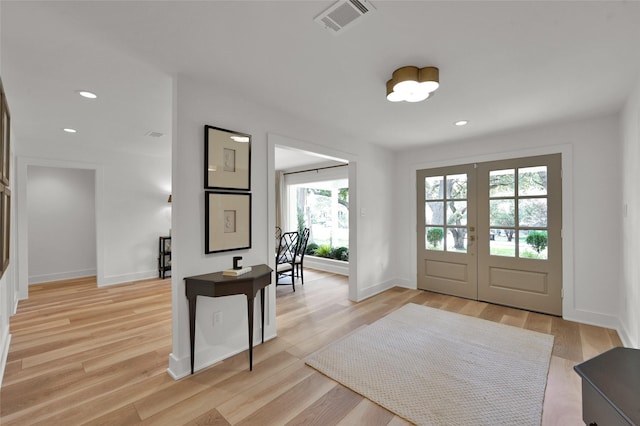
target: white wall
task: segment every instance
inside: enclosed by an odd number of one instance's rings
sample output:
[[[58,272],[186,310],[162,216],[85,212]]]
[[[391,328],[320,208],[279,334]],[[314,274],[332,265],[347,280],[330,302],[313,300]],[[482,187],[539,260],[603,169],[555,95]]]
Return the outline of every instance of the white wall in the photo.
[[[621,245],[622,229],[620,225],[621,205],[620,137],[618,119],[614,116],[539,127],[471,140],[445,144],[404,152],[398,157],[397,170],[396,198],[398,222],[408,225],[400,227],[395,244],[397,248],[396,273],[408,287],[416,288],[415,170],[431,167],[557,152],[563,154],[563,275],[564,285],[563,316],[568,319],[614,328],[618,327],[618,305],[623,251]]]
[[[353,298],[358,299],[370,293],[392,286],[391,274],[383,268],[392,254],[390,222],[392,205],[380,201],[391,197],[393,156],[390,152],[346,137],[262,106],[239,99],[223,87],[215,87],[178,77],[174,91],[173,184],[173,352],[170,357],[169,373],[177,378],[189,372],[189,330],[187,304],[183,277],[212,272],[230,267],[232,255],[242,255],[246,265],[265,263],[273,265],[274,198],[274,179],[273,150],[275,145],[293,145],[297,148],[345,159],[350,162],[350,195],[358,199],[349,201],[367,210],[365,217],[359,217],[356,227],[358,272],[349,275],[355,280]],[[206,124],[252,134],[252,178],[253,210],[252,214],[253,240],[251,249],[227,253],[204,255],[203,126]],[[196,337],[196,368],[204,367],[247,348],[246,299],[242,296],[223,298],[199,298]],[[275,287],[268,286],[265,338],[275,336]],[[224,319],[219,328],[212,326],[213,311],[221,311]],[[256,323],[256,335],[260,331]]]
[[[96,234],[95,211],[95,170],[29,166],[27,171],[28,245],[29,284],[90,276],[96,275]]]
[[[11,219],[11,226],[10,245],[11,249],[10,256],[10,264],[0,280],[0,386],[2,385],[2,381],[11,339],[10,328],[10,317],[15,311],[18,294],[16,290],[15,267],[16,263],[15,236],[15,198],[12,192]],[[10,187],[12,191],[15,187],[15,174],[13,168],[10,172]],[[14,164],[13,159],[13,153],[14,149],[11,145],[11,164]],[[10,140],[14,141],[14,134],[11,130]],[[2,9],[2,2],[0,2],[0,18]],[[1,62],[2,55],[0,55],[0,70],[2,69]]]
[[[628,346],[640,348],[640,196],[638,189],[638,182],[640,182],[640,79],[630,96],[622,115],[622,155],[621,159],[623,178],[623,190],[622,197],[623,209],[621,217],[623,231],[622,236],[623,265],[622,272],[623,276],[619,302],[620,306],[621,332],[623,339]]]

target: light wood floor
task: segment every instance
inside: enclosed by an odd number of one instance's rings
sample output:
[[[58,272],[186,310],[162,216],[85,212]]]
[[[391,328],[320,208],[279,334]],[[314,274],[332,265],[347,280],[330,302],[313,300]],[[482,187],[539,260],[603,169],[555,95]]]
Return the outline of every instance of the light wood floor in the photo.
[[[580,381],[572,369],[575,364],[621,343],[615,331],[576,323],[549,316],[421,291],[395,288],[357,304],[347,301],[347,283],[344,277],[307,270],[305,286],[298,285],[294,294],[289,286],[277,287],[277,313],[278,337],[254,348],[254,372],[248,372],[248,354],[241,353],[185,379],[173,381],[166,372],[168,356],[171,351],[171,289],[169,280],[153,280],[98,289],[91,278],[31,286],[29,300],[20,302],[17,313],[11,320],[12,341],[0,397],[0,425],[73,425],[77,424],[114,425],[146,424],[184,425],[402,425],[406,422],[304,365],[305,356],[357,328],[370,323],[409,302],[416,303],[552,334],[555,338],[543,413],[543,425],[581,425]]]

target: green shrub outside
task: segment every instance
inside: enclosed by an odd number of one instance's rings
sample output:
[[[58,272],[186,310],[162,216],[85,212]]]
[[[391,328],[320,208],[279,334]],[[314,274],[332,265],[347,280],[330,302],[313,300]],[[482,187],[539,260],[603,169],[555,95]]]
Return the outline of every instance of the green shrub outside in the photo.
[[[546,232],[536,231],[530,231],[527,236],[525,241],[529,245],[535,250],[538,254],[546,248],[548,243],[548,237]]]
[[[328,244],[322,245],[318,245],[314,243],[308,244],[307,249],[305,253],[314,256],[333,259],[344,261],[349,261],[349,249],[346,247],[332,247]]]
[[[433,247],[437,247],[439,243],[443,240],[444,236],[444,230],[441,228],[429,228],[427,232],[427,240]]]

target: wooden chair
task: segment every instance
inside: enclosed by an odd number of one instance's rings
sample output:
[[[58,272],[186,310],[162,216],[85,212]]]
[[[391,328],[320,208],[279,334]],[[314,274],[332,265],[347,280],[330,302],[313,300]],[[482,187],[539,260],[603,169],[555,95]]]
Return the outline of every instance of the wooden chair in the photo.
[[[295,260],[299,237],[297,232],[286,232],[282,234],[278,247],[276,258],[276,285],[292,285],[294,293],[295,291]],[[288,276],[292,280],[289,282],[281,281],[281,278],[284,278]]]
[[[295,273],[296,277],[300,276],[302,285],[304,282],[303,263],[308,241],[309,240],[310,230],[309,228],[305,228],[301,236],[300,237],[300,241],[297,248],[294,265],[296,270]]]
[[[280,227],[276,225],[275,230],[275,234],[276,252],[277,252],[278,245],[280,241],[282,235],[282,231]]]

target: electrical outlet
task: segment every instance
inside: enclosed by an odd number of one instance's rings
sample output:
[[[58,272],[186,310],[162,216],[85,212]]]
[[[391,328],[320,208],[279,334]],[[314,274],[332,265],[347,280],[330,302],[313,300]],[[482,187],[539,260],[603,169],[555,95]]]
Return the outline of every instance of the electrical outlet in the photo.
[[[216,311],[213,315],[213,325],[220,324],[222,321],[222,312],[220,311]]]

